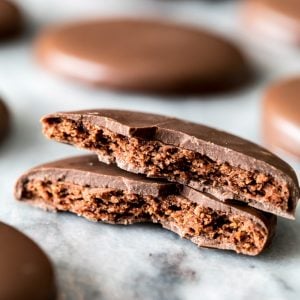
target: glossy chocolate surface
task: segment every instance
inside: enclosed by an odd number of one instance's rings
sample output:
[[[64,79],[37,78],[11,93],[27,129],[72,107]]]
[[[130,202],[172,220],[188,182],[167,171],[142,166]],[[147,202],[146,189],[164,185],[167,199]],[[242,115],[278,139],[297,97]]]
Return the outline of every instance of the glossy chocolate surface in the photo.
[[[122,90],[156,93],[188,93],[207,92],[225,89],[238,86],[249,77],[249,71],[248,64],[238,48],[228,41],[204,30],[156,20],[120,19],[102,19],[50,28],[41,33],[36,44],[36,53],[41,64],[52,70],[61,74],[93,85]]]
[[[13,2],[5,0],[1,0],[0,3],[0,41],[12,38],[19,34],[21,32],[23,25],[23,18],[21,13],[19,9]]]
[[[265,93],[263,104],[263,120],[262,118],[264,140],[272,149],[276,150],[280,149],[293,155],[300,160],[300,91],[300,78],[295,77],[277,82],[270,86]]]
[[[300,2],[297,0],[246,0],[244,3],[243,13],[245,24],[252,32],[252,34],[258,34],[263,37],[271,39],[278,42],[280,41],[289,44],[300,45]]]
[[[15,229],[5,224],[0,223],[0,299],[7,300],[22,300],[26,299],[35,300],[56,300],[56,292],[54,274],[50,261],[41,249],[31,240],[23,234]]]

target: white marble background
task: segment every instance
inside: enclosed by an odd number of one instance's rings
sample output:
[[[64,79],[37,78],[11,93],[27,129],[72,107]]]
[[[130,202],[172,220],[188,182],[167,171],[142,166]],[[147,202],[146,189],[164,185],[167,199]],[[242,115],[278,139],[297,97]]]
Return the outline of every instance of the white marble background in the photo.
[[[27,169],[40,163],[78,153],[75,149],[45,140],[40,131],[39,117],[53,111],[102,107],[127,108],[169,114],[218,127],[260,143],[260,104],[264,87],[270,80],[287,74],[299,72],[300,54],[296,52],[282,55],[274,54],[253,43],[253,37],[243,31],[240,26],[238,1],[205,1],[163,0],[159,1],[131,0],[18,0],[28,17],[28,33],[20,40],[7,44],[0,44],[0,93],[9,105],[13,115],[13,129],[10,136],[0,148],[0,219],[21,229],[37,242],[50,256],[55,266],[59,284],[59,299],[67,300],[96,299],[110,300],[129,299],[162,300],[222,299],[227,300],[270,299],[274,300],[289,299],[300,299],[300,214],[297,221],[279,220],[278,232],[271,248],[259,257],[247,257],[216,250],[199,249],[191,243],[181,239],[174,234],[152,225],[136,225],[128,227],[95,224],[69,214],[50,214],[16,202],[13,196],[13,186],[18,176]],[[227,35],[241,45],[261,70],[261,80],[241,92],[213,97],[180,97],[173,99],[116,93],[98,90],[92,90],[47,74],[35,64],[32,46],[35,33],[46,24],[98,15],[125,15],[152,16],[172,19],[197,25],[203,24]],[[299,164],[292,162],[299,171]]]

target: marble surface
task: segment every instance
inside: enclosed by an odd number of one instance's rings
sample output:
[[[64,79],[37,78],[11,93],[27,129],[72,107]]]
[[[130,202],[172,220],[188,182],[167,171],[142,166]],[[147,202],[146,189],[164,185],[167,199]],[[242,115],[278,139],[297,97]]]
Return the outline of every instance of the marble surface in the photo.
[[[18,0],[28,17],[28,32],[21,40],[0,45],[0,93],[9,105],[13,115],[13,128],[9,137],[0,148],[0,171],[1,177],[0,200],[0,219],[19,228],[36,241],[50,256],[55,266],[59,284],[59,299],[67,300],[96,299],[111,300],[128,299],[163,300],[222,299],[226,300],[251,299],[300,299],[300,217],[298,209],[298,221],[279,220],[278,231],[271,248],[259,257],[247,257],[224,251],[200,249],[172,233],[153,225],[115,226],[92,223],[70,214],[52,214],[15,202],[13,194],[14,183],[20,174],[36,164],[78,153],[75,149],[46,140],[41,133],[39,119],[45,113],[62,110],[104,107],[127,108],[168,114],[218,127],[260,143],[260,103],[264,87],[272,79],[299,71],[300,54],[296,52],[285,54],[272,53],[266,48],[251,41],[252,37],[244,33],[240,26],[238,2],[200,1],[88,0]],[[240,92],[212,97],[179,97],[175,99],[116,93],[86,88],[50,75],[39,68],[34,61],[32,45],[36,32],[46,24],[98,15],[124,15],[155,16],[209,27],[223,33],[241,45],[261,71],[260,80]],[[296,169],[300,170],[299,164],[290,160]]]

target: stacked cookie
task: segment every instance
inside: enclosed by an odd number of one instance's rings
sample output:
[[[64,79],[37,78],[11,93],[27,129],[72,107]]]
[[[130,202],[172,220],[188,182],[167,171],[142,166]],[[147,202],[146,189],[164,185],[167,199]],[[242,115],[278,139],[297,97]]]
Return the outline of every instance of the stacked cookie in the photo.
[[[276,221],[276,215],[293,219],[299,195],[299,185],[293,169],[286,163],[272,153],[257,145],[233,135],[201,125],[169,117],[130,111],[109,110],[105,109],[51,114],[42,118],[43,132],[48,138],[90,151],[98,156],[92,155],[71,158],[36,167],[25,174],[18,180],[16,187],[16,198],[47,209],[72,212],[92,220],[116,224],[129,224],[137,222],[150,222],[159,223],[164,227],[175,232],[200,246],[232,250],[242,254],[256,255],[264,250],[274,236]]]

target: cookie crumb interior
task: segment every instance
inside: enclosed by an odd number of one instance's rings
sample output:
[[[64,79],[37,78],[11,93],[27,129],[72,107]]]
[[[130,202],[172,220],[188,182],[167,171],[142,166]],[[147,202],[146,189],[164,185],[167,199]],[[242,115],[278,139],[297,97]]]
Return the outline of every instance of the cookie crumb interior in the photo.
[[[203,238],[214,242],[223,245],[225,249],[232,249],[239,253],[254,255],[259,253],[265,246],[267,235],[267,229],[259,223],[250,218],[243,216],[211,209],[192,202],[180,195],[174,195],[162,197],[157,197],[134,194],[118,190],[107,188],[93,188],[86,186],[85,187],[69,183],[58,181],[54,182],[47,180],[35,179],[31,179],[23,184],[21,197],[24,201],[28,201],[38,206],[49,209],[60,211],[68,211],[94,221],[100,221],[113,224],[130,224],[138,222],[148,222],[159,223],[169,229],[173,230],[181,236],[191,240],[200,246],[201,240],[197,241],[197,238]]]
[[[104,128],[82,121],[75,121],[66,117],[52,117],[43,121],[45,135],[54,140],[75,145],[80,148],[94,151],[103,162],[115,163],[128,171],[145,174],[149,177],[162,177],[166,179],[188,185],[192,182],[201,182],[201,186],[210,186],[224,190],[234,194],[234,199],[252,203],[257,202],[267,207],[272,204],[278,211],[286,212],[290,210],[290,192],[287,184],[277,182],[272,176],[257,172],[252,172],[236,167],[231,166],[227,163],[219,163],[212,160],[208,157],[196,152],[155,141],[123,136],[112,132]]]

